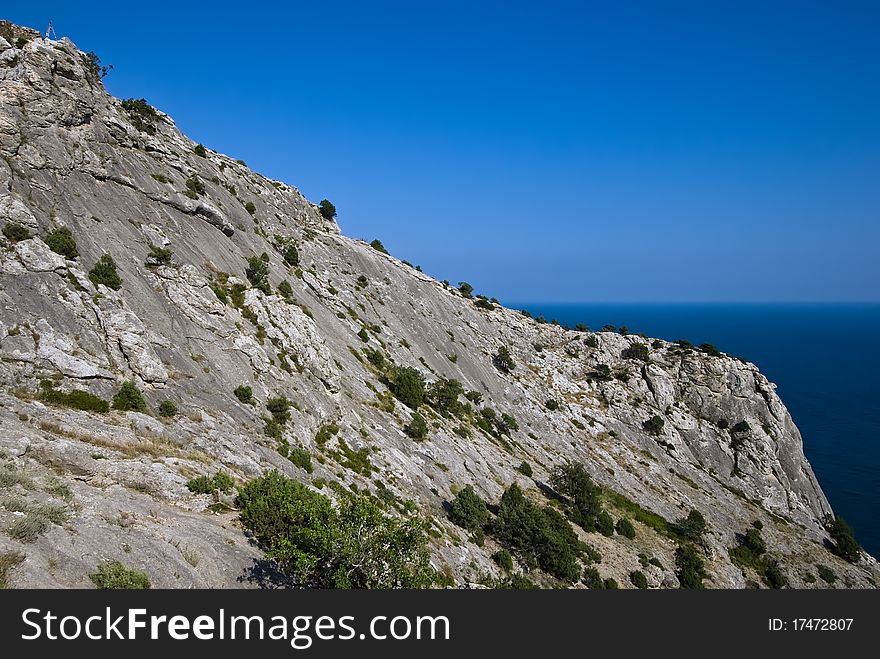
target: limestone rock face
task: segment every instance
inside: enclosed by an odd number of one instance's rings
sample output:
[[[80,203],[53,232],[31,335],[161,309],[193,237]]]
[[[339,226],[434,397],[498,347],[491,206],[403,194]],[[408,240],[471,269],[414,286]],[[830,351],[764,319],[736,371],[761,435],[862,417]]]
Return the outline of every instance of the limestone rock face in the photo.
[[[870,556],[851,566],[826,551],[823,521],[832,511],[803,453],[801,435],[772,384],[750,363],[632,336],[574,331],[535,322],[508,308],[484,309],[411,266],[345,236],[292,186],[260,176],[235,159],[209,150],[202,158],[166,113],[143,116],[108,95],[82,53],[68,40],[48,41],[35,32],[0,22],[0,224],[23,224],[34,237],[17,242],[0,239],[0,466],[11,485],[0,491],[0,551],[19,551],[27,557],[9,576],[16,587],[84,587],[99,560],[117,559],[149,571],[154,587],[259,586],[252,568],[260,553],[247,541],[225,501],[188,492],[186,480],[223,469],[241,481],[275,469],[318,488],[330,482],[401,502],[411,500],[433,525],[431,548],[434,565],[464,585],[499,570],[489,556],[498,548],[491,539],[480,548],[448,521],[443,506],[466,484],[492,502],[513,482],[541,501],[552,469],[568,460],[583,462],[600,485],[673,522],[697,508],[710,524],[703,548],[713,587],[745,587],[747,579],[727,551],[755,519],[792,585],[807,586],[817,563],[832,565],[844,586],[873,586],[878,568]],[[417,368],[429,382],[451,377],[482,398],[478,405],[516,418],[518,429],[496,438],[465,418],[423,411],[430,425],[427,439],[416,443],[403,432],[413,412],[392,397],[369,354],[393,364]],[[604,556],[598,570],[628,587],[630,572],[642,569],[651,587],[677,587],[673,541],[636,521],[636,540],[583,533],[584,539]],[[109,402],[125,380],[143,391],[150,413],[82,410],[61,406],[44,392],[84,390]],[[15,499],[63,506],[67,518],[31,543],[6,533],[14,518]],[[285,395],[293,404],[280,441],[265,433],[268,398]],[[94,285],[86,274],[104,253],[112,256],[123,283],[119,290]],[[76,238],[79,256],[71,261],[52,251],[43,239],[61,225]],[[278,452],[285,446],[305,448],[315,457],[309,474]],[[247,280],[248,259],[265,255],[269,288]],[[517,366],[507,375],[494,367],[492,355],[507,345]],[[255,401],[244,404],[232,393],[240,384],[252,387]],[[166,399],[177,405],[177,415],[160,418],[157,408]],[[646,343],[648,360],[627,358],[636,342]],[[318,429],[333,421],[340,431],[317,442]],[[639,554],[651,554],[659,565],[640,566]],[[534,470],[530,479],[517,469],[525,460]],[[296,245],[299,258],[285,261],[288,246]],[[345,457],[360,451],[360,467]],[[660,429],[644,424],[657,415]]]

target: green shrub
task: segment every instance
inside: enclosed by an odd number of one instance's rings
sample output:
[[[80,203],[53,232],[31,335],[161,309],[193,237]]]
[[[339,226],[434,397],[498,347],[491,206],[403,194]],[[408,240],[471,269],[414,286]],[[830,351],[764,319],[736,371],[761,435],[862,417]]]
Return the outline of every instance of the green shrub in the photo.
[[[699,542],[707,529],[707,524],[703,515],[697,509],[692,509],[687,516],[670,525],[672,532],[685,540],[693,542]]]
[[[7,222],[4,226],[2,230],[3,235],[10,241],[15,242],[26,240],[31,237],[30,231],[23,225],[13,222]]]
[[[195,494],[210,494],[218,490],[227,494],[231,493],[235,483],[234,479],[223,471],[219,469],[212,478],[204,475],[196,477],[188,481],[186,485],[189,490]]]
[[[268,256],[264,252],[262,255],[249,257],[245,271],[246,277],[253,287],[261,291],[267,295],[271,295],[271,289],[269,281],[269,271]]]
[[[763,575],[765,582],[771,589],[782,589],[788,585],[788,581],[777,559],[771,559],[766,562]]]
[[[824,581],[829,584],[834,584],[838,578],[836,574],[832,569],[825,565],[818,565],[818,574],[820,578]]]
[[[513,560],[509,551],[503,548],[491,555],[493,559],[505,572],[510,573],[513,569]]]
[[[112,407],[118,410],[127,411],[147,412],[147,405],[139,389],[133,381],[125,381],[112,400]]]
[[[304,447],[296,447],[290,451],[288,457],[292,463],[303,469],[308,473],[312,473],[313,467],[310,453]]]
[[[587,531],[597,530],[598,519],[603,512],[599,496],[601,491],[595,484],[583,464],[569,461],[557,467],[551,472],[550,483],[557,492],[567,498],[566,513],[573,522]]]
[[[507,346],[502,345],[492,357],[492,363],[499,371],[505,374],[509,374],[515,367],[515,363]]]
[[[381,241],[379,239],[375,239],[369,244],[373,249],[384,254],[388,254],[388,252]]]
[[[132,99],[123,100],[121,104],[124,110],[128,113],[130,122],[139,131],[152,135],[156,133],[155,123],[159,118],[158,112],[143,99]]]
[[[456,379],[440,378],[432,384],[426,391],[426,399],[429,405],[441,414],[446,415],[450,414],[455,415],[461,411],[462,407],[459,401],[459,396],[463,394],[464,390],[460,382]]]
[[[279,424],[284,425],[290,420],[290,411],[291,403],[289,399],[282,395],[281,395],[270,398],[266,403],[266,407],[275,422]]]
[[[582,580],[585,586],[590,589],[604,589],[604,583],[598,571],[595,567],[588,566],[584,570]]]
[[[244,404],[254,404],[253,391],[251,386],[247,385],[240,385],[234,389],[233,393],[240,402]]]
[[[247,201],[244,205],[245,208],[248,213],[253,216],[256,212],[256,208],[255,204],[251,201]]]
[[[519,487],[515,483],[507,488],[502,496],[493,530],[494,534],[502,541],[521,552],[527,564],[537,565],[550,574],[564,581],[573,582],[581,576],[578,559],[583,547],[574,531],[564,517],[557,511],[550,507],[540,508],[526,498]]]
[[[458,291],[466,298],[471,298],[474,290],[473,286],[467,282],[463,281],[459,283]]]
[[[95,572],[91,573],[89,577],[98,589],[149,589],[151,585],[148,575],[137,569],[128,567],[118,561],[105,561],[98,566]]]
[[[198,144],[193,150],[196,155],[203,158],[207,158],[207,151],[202,144]]]
[[[717,357],[723,355],[713,344],[709,343],[703,343],[699,345],[698,349],[702,352],[711,356]]]
[[[288,242],[283,253],[283,259],[289,266],[294,267],[298,266],[300,262],[299,252],[296,246],[293,242]]]
[[[89,280],[97,287],[102,284],[111,289],[118,290],[122,287],[122,280],[118,273],[116,264],[113,258],[108,254],[103,254],[88,273]]]
[[[9,571],[21,564],[25,559],[25,555],[16,551],[5,551],[0,553],[0,591],[9,587]]]
[[[646,344],[639,342],[634,342],[621,353],[622,358],[632,360],[649,361],[649,352],[648,347]]]
[[[707,576],[704,566],[704,562],[697,552],[693,545],[688,543],[681,545],[676,549],[675,558],[677,570],[676,572],[680,585],[681,589],[703,589],[703,579]]]
[[[626,518],[621,518],[616,522],[615,528],[618,534],[629,539],[634,539],[636,535],[636,532],[634,527],[630,520]]]
[[[80,390],[73,390],[69,392],[65,392],[59,391],[50,386],[42,386],[40,392],[40,399],[45,402],[52,405],[72,408],[79,410],[101,413],[107,413],[110,407],[108,402],[86,391]]]
[[[337,210],[335,206],[327,199],[323,199],[319,205],[319,211],[322,217],[326,220],[331,220],[335,218],[337,214]]]
[[[406,434],[410,437],[416,440],[421,440],[427,437],[428,430],[428,426],[424,417],[417,412],[413,412],[410,422],[404,428]]]
[[[457,494],[451,503],[449,517],[456,524],[466,529],[474,532],[482,528],[488,520],[488,509],[483,499],[476,494],[471,485],[468,485]]]
[[[613,536],[615,527],[613,520],[607,512],[603,510],[596,517],[595,526],[595,530],[604,536],[609,537]]]
[[[363,351],[369,363],[378,369],[382,369],[386,362],[384,353],[381,350],[364,347]]]
[[[391,372],[390,377],[390,388],[395,397],[410,408],[415,410],[424,403],[426,394],[424,378],[419,371],[411,367],[394,367]]]
[[[363,288],[367,287],[368,283],[369,283],[367,277],[363,274],[358,276],[356,283],[359,288]]]
[[[399,518],[386,516],[375,502],[365,496],[353,495],[344,497],[335,509],[328,498],[295,481],[285,478],[276,471],[246,483],[240,491],[236,501],[243,527],[250,532],[260,548],[297,586],[321,588],[422,588],[430,586],[438,577],[430,567],[425,525],[418,518]]]
[[[753,556],[758,557],[765,553],[767,549],[766,544],[759,530],[755,528],[750,528],[745,533],[741,544],[751,552]]]
[[[631,583],[639,589],[647,589],[648,585],[646,577],[643,572],[639,571],[631,572],[629,576]]]
[[[852,530],[844,520],[839,517],[834,517],[827,523],[826,528],[834,543],[834,552],[846,561],[853,563],[857,563],[861,557],[861,547],[855,539]]]
[[[517,471],[527,477],[532,477],[533,473],[532,468],[528,462],[524,461],[517,467]]]
[[[203,182],[199,179],[197,175],[192,175],[186,179],[185,184],[190,197],[193,198],[197,198],[198,196],[206,194],[206,189]]]
[[[654,415],[643,423],[643,428],[648,432],[657,436],[662,431],[665,424],[664,419],[658,415]]]
[[[173,417],[177,415],[178,411],[176,404],[169,400],[165,400],[160,403],[158,410],[158,414],[162,417],[169,418]]]
[[[76,259],[79,255],[77,244],[70,230],[66,227],[62,226],[54,229],[46,235],[45,242],[52,251],[61,255],[70,260]]]
[[[618,582],[614,579],[609,577],[605,579],[603,583],[604,589],[608,589],[610,590],[619,588]]]
[[[357,334],[358,338],[365,343],[369,341],[369,335],[366,327],[362,327]]]
[[[151,245],[147,260],[147,265],[170,265],[173,253],[172,250],[154,245]]]
[[[555,411],[559,409],[559,402],[554,399],[548,399],[545,403],[546,408],[551,411]]]
[[[50,523],[48,519],[43,515],[35,512],[28,511],[24,516],[16,517],[10,525],[7,532],[10,537],[24,543],[31,543],[35,541],[49,529]]]
[[[290,283],[288,280],[284,280],[278,284],[278,292],[287,303],[291,304],[294,300],[294,292]]]

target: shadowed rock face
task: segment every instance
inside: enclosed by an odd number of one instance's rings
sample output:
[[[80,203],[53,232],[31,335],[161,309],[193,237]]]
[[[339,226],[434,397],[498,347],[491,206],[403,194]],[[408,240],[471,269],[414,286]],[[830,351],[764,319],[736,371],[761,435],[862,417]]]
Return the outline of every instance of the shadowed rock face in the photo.
[[[872,586],[877,564],[869,557],[854,567],[824,550],[822,520],[832,512],[803,454],[800,434],[774,388],[752,364],[637,337],[568,331],[499,307],[488,310],[394,258],[346,237],[291,185],[263,178],[232,158],[210,151],[202,158],[166,114],[139,114],[108,95],[86,59],[69,40],[52,41],[0,23],[0,222],[26,226],[33,238],[0,241],[0,465],[3,469],[0,549],[27,555],[9,578],[17,586],[89,586],[88,574],[102,558],[118,559],[146,570],[157,587],[266,585],[270,571],[236,524],[234,512],[208,512],[212,497],[189,493],[186,479],[222,468],[243,480],[274,469],[307,483],[331,482],[413,501],[434,524],[433,563],[463,584],[498,569],[489,557],[498,546],[477,547],[446,519],[442,504],[468,483],[491,502],[513,481],[538,500],[551,468],[567,460],[582,461],[601,485],[672,521],[699,509],[711,526],[704,546],[711,587],[743,587],[747,580],[726,551],[756,518],[792,585],[808,585],[813,563],[831,564],[846,586]],[[452,377],[483,396],[481,405],[514,416],[520,428],[499,440],[462,419],[428,412],[428,440],[414,443],[403,431],[412,411],[391,398],[362,349],[380,350],[394,364],[418,368],[428,381]],[[638,523],[636,540],[590,534],[583,538],[603,553],[602,572],[626,585],[641,553],[657,556],[664,567],[644,567],[651,585],[675,586],[673,542]],[[109,401],[124,379],[136,382],[154,413],[163,399],[175,402],[180,414],[169,420],[135,412],[93,413],[44,404],[39,381],[50,380],[56,390],[84,389]],[[66,519],[29,543],[1,532],[16,520],[13,498],[64,507]],[[264,434],[265,402],[277,394],[292,400],[291,419],[280,443]],[[286,279],[293,296],[267,295],[246,282],[247,258],[266,253],[272,292]],[[104,253],[112,255],[124,284],[119,291],[91,282],[88,271]],[[76,239],[79,257],[70,261],[46,247],[47,233],[63,225]],[[311,451],[316,469],[309,475],[278,453],[284,443]],[[507,345],[517,366],[508,375],[494,367],[491,355]],[[242,404],[232,393],[241,383],[253,387],[255,404]],[[634,342],[648,345],[648,361],[622,357]],[[329,421],[340,431],[321,445],[314,436]],[[149,257],[151,245],[173,250],[169,264]],[[362,450],[370,468],[355,467],[345,454]],[[284,263],[284,246],[298,247],[299,265]],[[656,433],[643,427],[655,415],[664,421]],[[611,368],[611,380],[593,377],[601,364]],[[516,470],[524,460],[535,470],[529,479]]]

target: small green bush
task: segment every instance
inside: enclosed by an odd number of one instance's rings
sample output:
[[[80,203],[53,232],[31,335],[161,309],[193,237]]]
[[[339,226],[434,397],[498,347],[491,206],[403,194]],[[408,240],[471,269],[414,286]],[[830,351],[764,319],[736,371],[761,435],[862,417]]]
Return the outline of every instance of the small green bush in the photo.
[[[457,494],[451,503],[449,517],[457,525],[471,531],[476,531],[483,528],[488,520],[488,509],[483,499],[476,494],[472,486],[468,485]]]
[[[760,556],[767,551],[767,547],[759,529],[754,528],[750,528],[745,533],[741,544],[751,552],[756,557]]]
[[[165,400],[160,403],[158,410],[158,414],[162,417],[169,418],[173,417],[177,415],[178,411],[176,404],[169,400]]]
[[[711,356],[717,357],[723,355],[713,344],[709,343],[703,343],[698,346],[698,348],[700,351]]]
[[[217,471],[213,477],[209,477],[204,475],[193,478],[187,482],[187,488],[195,494],[210,494],[218,490],[230,494],[235,484],[234,480],[229,475],[222,471]]]
[[[648,432],[657,436],[662,431],[665,424],[664,419],[658,415],[654,415],[643,423],[643,428]]]
[[[493,554],[492,558],[505,572],[510,573],[513,569],[513,560],[509,551],[503,548]]]
[[[585,586],[590,589],[604,589],[604,583],[598,571],[595,567],[588,566],[584,570],[582,580]]]
[[[357,334],[358,338],[365,343],[369,341],[369,335],[366,327],[362,327]]]
[[[285,425],[290,420],[290,414],[289,410],[291,406],[291,401],[286,397],[281,395],[270,398],[266,403],[266,407],[272,416],[273,420],[281,425]]]
[[[25,555],[16,551],[5,551],[0,553],[0,591],[9,587],[9,583],[8,579],[10,571],[25,561]]]
[[[300,258],[298,250],[296,246],[293,242],[288,242],[283,253],[283,259],[289,266],[294,267],[298,266],[300,262]]]
[[[496,369],[505,374],[508,374],[513,371],[515,367],[515,363],[509,350],[506,345],[502,345],[492,357],[492,362]]]
[[[268,256],[264,252],[262,255],[249,257],[245,273],[248,280],[252,286],[267,295],[271,295],[271,287],[269,281],[269,271]]]
[[[247,212],[251,215],[255,215],[257,209],[256,208],[255,204],[251,201],[247,201],[244,205],[245,208]]]
[[[693,545],[688,543],[680,546],[676,549],[675,558],[677,570],[677,575],[681,589],[703,589],[703,579],[707,576],[704,566],[704,562],[697,552]]]
[[[395,397],[410,408],[415,410],[424,403],[426,394],[425,383],[422,374],[417,370],[411,367],[396,367],[392,369],[390,376],[390,388]]]
[[[533,473],[532,468],[528,462],[524,461],[517,467],[517,471],[527,477],[532,477]]]
[[[463,296],[467,298],[471,298],[474,290],[473,286],[467,282],[459,282],[458,290]]]
[[[622,358],[632,360],[649,361],[649,350],[646,344],[639,342],[634,342],[621,353]]]
[[[707,529],[707,524],[703,515],[697,509],[692,509],[687,516],[670,525],[672,532],[685,540],[693,542],[699,542]]]
[[[566,513],[573,522],[587,531],[593,531],[597,530],[600,515],[604,514],[599,497],[601,491],[595,484],[583,464],[569,461],[557,467],[551,472],[550,481],[555,490],[567,498]],[[613,522],[608,516],[607,520],[603,518],[603,524],[610,522],[613,533]]]
[[[546,408],[551,411],[555,411],[559,409],[559,402],[554,399],[548,399],[545,403]]]
[[[596,516],[595,528],[602,536],[611,537],[614,533],[615,528],[613,520],[607,512],[603,510]]]
[[[202,144],[198,144],[193,150],[196,155],[203,158],[207,158],[207,150]]]
[[[750,430],[750,426],[746,420],[742,420],[737,423],[731,428],[731,433],[734,434],[749,432]]]
[[[310,473],[313,471],[313,467],[310,453],[304,447],[296,447],[291,450],[288,457],[292,463]]]
[[[125,381],[118,392],[113,398],[112,403],[112,408],[123,411],[128,411],[147,412],[147,405],[141,392],[133,381]]]
[[[110,407],[108,402],[86,391],[80,390],[73,390],[69,392],[65,392],[59,391],[50,386],[43,386],[40,391],[40,399],[47,403],[57,406],[67,407],[80,410],[101,413],[107,413]]]
[[[8,535],[14,539],[24,543],[30,543],[35,541],[49,529],[50,523],[45,516],[38,513],[28,511],[23,517],[16,517],[7,530]]]
[[[631,583],[639,589],[647,589],[648,585],[646,577],[643,572],[639,571],[631,572],[629,576]]]
[[[331,220],[335,218],[337,214],[337,210],[335,206],[327,199],[323,199],[319,204],[319,211],[322,217],[327,220]]]
[[[836,574],[832,569],[825,565],[818,565],[818,576],[824,581],[829,584],[834,584],[838,578]]]
[[[621,518],[616,522],[615,528],[618,534],[629,539],[634,539],[636,535],[635,528],[630,520],[626,518]]]
[[[369,283],[367,277],[363,274],[358,276],[356,283],[359,288],[363,288],[367,287],[368,283]]]
[[[615,579],[609,577],[604,580],[603,584],[604,588],[609,590],[618,589],[619,585]]]
[[[13,222],[9,222],[4,225],[2,231],[3,235],[10,241],[15,242],[26,240],[31,237],[30,231],[23,225]]]
[[[102,284],[111,289],[118,290],[122,287],[122,280],[118,273],[116,264],[113,258],[108,254],[103,254],[88,273],[89,280],[97,287]]]
[[[121,103],[122,107],[129,114],[129,119],[134,127],[139,131],[152,135],[156,133],[156,128],[155,123],[159,118],[158,112],[143,99],[132,99],[123,100]]]
[[[233,393],[240,402],[244,404],[254,404],[253,391],[251,386],[247,385],[240,385],[234,389]]]
[[[771,589],[780,589],[784,588],[788,585],[788,581],[777,559],[771,559],[766,562],[763,575],[765,582]]]
[[[384,254],[388,254],[388,252],[381,241],[379,239],[375,239],[369,244],[373,249],[380,252]]]
[[[839,517],[835,517],[830,520],[825,527],[834,543],[834,552],[845,560],[852,563],[856,563],[860,560],[862,551],[860,546],[856,540],[851,529],[845,521]]]
[[[185,183],[186,187],[187,196],[194,199],[206,193],[206,189],[203,182],[199,179],[197,175],[192,175],[186,179]]]
[[[404,428],[406,434],[410,437],[416,440],[421,440],[427,437],[428,430],[428,426],[424,417],[417,412],[414,412],[409,423]]]
[[[89,577],[98,589],[149,589],[151,585],[147,574],[137,569],[128,567],[118,561],[105,561],[98,566],[95,572],[91,573]]]
[[[159,265],[170,265],[171,263],[173,253],[172,250],[154,245],[150,245],[150,249],[146,263],[148,266]]]
[[[335,508],[328,498],[298,482],[286,478],[276,471],[251,481],[241,489],[236,501],[242,526],[251,533],[258,546],[296,586],[319,588],[426,588],[436,581],[438,575],[431,569],[424,523],[417,517],[392,517],[384,514],[377,503],[366,496],[355,495],[345,496]]]
[[[52,251],[61,255],[70,260],[76,259],[79,255],[77,244],[70,230],[66,227],[62,226],[54,229],[46,235],[45,242]]]

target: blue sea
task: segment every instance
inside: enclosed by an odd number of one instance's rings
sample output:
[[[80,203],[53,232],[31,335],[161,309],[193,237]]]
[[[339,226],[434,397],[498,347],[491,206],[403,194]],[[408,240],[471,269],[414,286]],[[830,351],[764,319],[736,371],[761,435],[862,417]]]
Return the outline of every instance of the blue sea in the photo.
[[[835,513],[849,523],[863,547],[875,556],[880,556],[880,376],[880,304],[627,304],[585,303],[581,304],[505,303],[512,308],[521,309],[571,327],[581,322],[596,330],[606,324],[627,326],[631,332],[669,340],[686,339],[696,345],[707,342],[730,354],[740,356],[756,364],[769,379],[778,385],[778,392],[802,434],[806,454]]]

